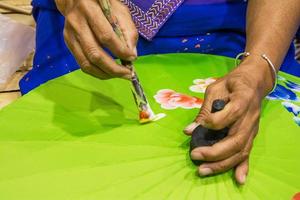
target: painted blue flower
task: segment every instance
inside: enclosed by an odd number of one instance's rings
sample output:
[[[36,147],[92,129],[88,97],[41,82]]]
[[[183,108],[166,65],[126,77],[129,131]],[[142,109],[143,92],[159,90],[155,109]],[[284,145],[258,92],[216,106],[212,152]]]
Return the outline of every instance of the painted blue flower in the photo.
[[[288,111],[292,113],[296,116],[298,116],[300,113],[300,106],[297,105],[293,103],[285,101],[286,102],[282,102],[282,104]]]
[[[300,117],[295,117],[293,118],[295,122],[299,127],[300,125]]]
[[[285,80],[285,85],[290,89],[296,92],[300,92],[300,85],[294,82],[287,80],[286,82]]]
[[[286,81],[286,78],[283,77],[279,75],[277,75],[277,80],[280,81]]]
[[[279,84],[278,84],[276,88],[272,93],[267,96],[267,99],[274,100],[278,100],[291,101],[295,101],[300,102],[300,100],[295,93],[291,90]]]

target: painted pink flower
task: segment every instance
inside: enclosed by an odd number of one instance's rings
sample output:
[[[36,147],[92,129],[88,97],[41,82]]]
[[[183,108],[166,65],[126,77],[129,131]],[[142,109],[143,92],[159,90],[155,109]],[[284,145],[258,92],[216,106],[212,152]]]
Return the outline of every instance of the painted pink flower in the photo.
[[[300,192],[296,193],[293,197],[292,200],[300,200]]]
[[[205,79],[196,79],[193,81],[194,85],[190,86],[190,88],[189,89],[194,92],[199,93],[205,93],[206,88],[211,84],[217,80],[216,78],[209,78]]]
[[[197,108],[201,108],[203,101],[202,99],[195,97],[179,93],[169,89],[162,89],[164,90],[159,90],[155,96],[154,97],[156,101],[160,104],[162,108],[171,110],[172,109],[181,108],[188,109]]]

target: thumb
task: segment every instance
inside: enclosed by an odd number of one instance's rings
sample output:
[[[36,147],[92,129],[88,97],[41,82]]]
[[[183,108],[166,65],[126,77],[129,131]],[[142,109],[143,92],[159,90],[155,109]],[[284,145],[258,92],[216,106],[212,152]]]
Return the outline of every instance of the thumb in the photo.
[[[206,97],[202,106],[199,113],[193,122],[187,126],[184,130],[184,133],[188,135],[191,135],[195,128],[201,125],[205,127],[206,125],[206,121],[209,117],[211,113],[210,114],[211,108],[212,103],[209,97]]]

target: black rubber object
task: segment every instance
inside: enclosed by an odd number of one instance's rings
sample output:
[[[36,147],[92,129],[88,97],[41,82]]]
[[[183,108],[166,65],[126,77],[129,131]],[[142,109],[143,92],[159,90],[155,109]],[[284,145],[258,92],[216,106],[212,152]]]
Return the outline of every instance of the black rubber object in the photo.
[[[226,102],[223,100],[215,100],[212,105],[211,113],[214,113],[220,111],[224,109],[226,105]]]
[[[228,135],[229,128],[225,128],[221,130],[214,130],[208,129],[200,125],[196,127],[192,134],[192,135],[190,143],[190,152],[194,149],[198,147],[207,146],[211,146],[223,139]],[[215,100],[212,106],[211,113],[214,113],[223,110],[226,104],[224,100]],[[200,165],[203,161],[195,160],[191,159],[194,164],[196,165]]]

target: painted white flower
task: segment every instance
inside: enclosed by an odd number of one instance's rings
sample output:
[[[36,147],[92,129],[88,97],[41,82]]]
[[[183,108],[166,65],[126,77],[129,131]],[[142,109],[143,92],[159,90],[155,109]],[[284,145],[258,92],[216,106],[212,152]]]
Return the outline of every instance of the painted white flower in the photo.
[[[194,85],[190,86],[189,89],[194,92],[199,93],[205,93],[206,88],[211,84],[217,80],[216,78],[208,78],[206,79],[196,79],[193,81]]]
[[[299,127],[300,125],[300,117],[295,117],[293,118],[295,122]]]
[[[279,75],[277,75],[277,80],[280,81],[285,81],[287,80],[283,77]]]
[[[293,103],[285,101],[286,102],[282,102],[282,104],[288,111],[293,113],[295,115],[293,116],[298,116],[300,113],[300,106],[297,105]]]

